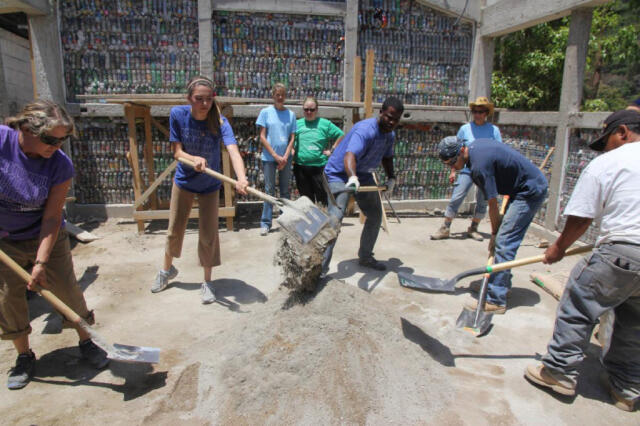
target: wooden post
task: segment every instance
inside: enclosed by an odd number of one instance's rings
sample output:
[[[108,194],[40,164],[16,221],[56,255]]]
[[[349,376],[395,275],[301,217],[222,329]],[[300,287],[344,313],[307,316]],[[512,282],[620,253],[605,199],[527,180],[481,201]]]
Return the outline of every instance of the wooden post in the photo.
[[[145,142],[144,151],[145,160],[148,174],[146,185],[147,187],[156,180],[154,160],[154,153],[152,135],[151,120],[150,107],[145,106],[144,121]],[[158,200],[157,193],[153,192],[151,196],[151,205],[154,210],[158,208]]]
[[[368,49],[366,53],[366,60],[365,83],[364,104],[364,108],[365,118],[369,118],[373,116],[373,109],[372,105],[373,101],[373,82],[374,68],[375,54],[373,49]]]
[[[128,125],[128,129],[129,149],[131,161],[133,180],[134,178],[134,193],[135,201],[137,201],[141,198],[142,180],[140,175],[138,151],[138,146],[136,137],[135,118],[135,106],[129,103],[125,103],[124,110]],[[138,230],[139,234],[144,232],[144,221],[140,220],[137,220]],[[141,206],[136,209],[141,210]]]

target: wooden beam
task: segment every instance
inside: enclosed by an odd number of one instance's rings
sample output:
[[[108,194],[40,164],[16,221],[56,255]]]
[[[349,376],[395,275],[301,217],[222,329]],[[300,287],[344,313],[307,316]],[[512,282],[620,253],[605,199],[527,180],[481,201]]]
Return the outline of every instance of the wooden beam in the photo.
[[[152,124],[156,126],[165,136],[169,138],[170,137],[170,133],[168,129],[155,119],[156,118],[151,117],[151,120]]]
[[[156,180],[153,143],[152,137],[151,118],[148,106],[145,111],[144,120],[145,146],[144,144],[144,157],[147,168],[147,186],[149,186],[152,182]],[[158,200],[157,193],[153,192],[151,196],[151,205],[153,209],[158,209]]]
[[[149,196],[164,180],[176,167],[178,163],[175,159],[155,180],[144,192],[139,199],[135,200],[133,206],[134,210],[143,204]]]
[[[265,0],[257,1],[219,0],[215,0],[212,5],[214,11],[254,12],[295,14],[334,16],[344,16],[346,13],[346,6],[344,3],[332,2],[324,2],[297,0]]]
[[[170,214],[170,210],[145,210],[141,211],[133,211],[133,218],[138,221],[150,220],[163,219],[168,219]],[[235,217],[235,207],[220,207],[218,211],[218,216],[227,218],[228,217]],[[195,208],[190,211],[189,218],[199,218],[199,209]]]
[[[125,104],[124,108],[128,126],[128,132],[129,148],[134,186],[134,197],[135,201],[141,200],[142,181],[140,173],[138,152],[136,135],[135,112],[133,106],[129,104]],[[141,219],[137,221],[138,231],[140,233],[144,232],[144,223]]]
[[[531,27],[541,23],[551,21],[571,14],[573,10],[584,8],[592,8],[610,2],[610,0],[528,0],[501,0],[483,9],[481,23],[478,36],[495,37]]]
[[[47,15],[51,13],[51,7],[49,1],[45,0],[3,0],[0,5],[0,14],[22,12],[28,15]]]

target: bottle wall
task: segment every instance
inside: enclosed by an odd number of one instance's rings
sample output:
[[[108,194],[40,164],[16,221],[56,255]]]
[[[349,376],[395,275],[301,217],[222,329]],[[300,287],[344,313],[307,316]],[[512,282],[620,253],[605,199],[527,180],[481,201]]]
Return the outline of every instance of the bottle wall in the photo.
[[[392,95],[398,97],[408,104],[455,106],[467,105],[469,73],[473,38],[471,23],[456,22],[456,18],[440,13],[413,0],[361,0],[358,17],[359,29],[358,53],[363,60],[363,70],[365,61],[367,48],[375,50],[374,91],[374,102],[382,102],[387,97]]]
[[[199,72],[197,0],[147,0],[131,1],[107,0],[61,0],[60,5],[60,19],[64,72],[68,102],[77,102],[77,94],[161,93],[183,93],[188,80]]]
[[[312,94],[321,100],[343,100],[343,48],[344,22],[342,18],[283,14],[215,12],[212,18],[213,34],[214,78],[219,96],[270,98],[273,85],[279,81],[287,86],[289,99],[300,99]]]

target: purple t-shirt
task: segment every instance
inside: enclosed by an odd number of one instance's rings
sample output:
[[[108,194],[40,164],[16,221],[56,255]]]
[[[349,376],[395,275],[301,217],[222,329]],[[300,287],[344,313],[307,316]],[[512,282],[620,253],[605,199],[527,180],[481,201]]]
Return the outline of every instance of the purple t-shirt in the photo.
[[[19,132],[7,126],[0,125],[0,234],[8,233],[8,239],[15,240],[25,240],[39,237],[44,210],[51,187],[66,181],[74,176],[74,170],[71,160],[62,151],[58,150],[48,159],[44,158],[31,158],[26,156],[19,146]]]

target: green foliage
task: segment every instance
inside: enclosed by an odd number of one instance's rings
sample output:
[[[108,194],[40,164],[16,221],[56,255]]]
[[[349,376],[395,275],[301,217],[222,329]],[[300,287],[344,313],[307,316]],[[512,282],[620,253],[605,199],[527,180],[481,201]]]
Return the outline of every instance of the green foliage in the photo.
[[[497,106],[510,109],[529,110],[557,110],[559,106],[564,60],[569,28],[569,17],[522,30],[496,39],[495,61],[492,85],[492,97]],[[586,64],[583,109],[587,111],[609,111],[622,108],[640,93],[640,13],[640,0],[615,0],[594,10]]]

